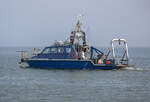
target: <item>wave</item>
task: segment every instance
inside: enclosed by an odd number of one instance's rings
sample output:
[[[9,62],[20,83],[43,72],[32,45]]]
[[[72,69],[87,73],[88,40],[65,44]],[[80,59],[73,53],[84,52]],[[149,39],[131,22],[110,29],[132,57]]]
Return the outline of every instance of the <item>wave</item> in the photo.
[[[125,70],[129,70],[142,71],[150,71],[150,68],[141,68],[131,67],[127,67],[123,69]]]

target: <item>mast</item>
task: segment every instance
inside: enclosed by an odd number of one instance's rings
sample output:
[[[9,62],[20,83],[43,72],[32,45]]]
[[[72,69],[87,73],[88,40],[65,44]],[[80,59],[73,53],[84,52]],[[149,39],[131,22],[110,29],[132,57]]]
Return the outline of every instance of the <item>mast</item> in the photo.
[[[79,43],[82,39],[83,44],[82,42],[83,47],[84,46],[86,46],[86,37],[85,32],[81,29],[81,25],[82,25],[79,19],[76,24],[75,30],[74,30],[71,32],[70,41],[71,44],[75,44],[75,40],[77,40]]]

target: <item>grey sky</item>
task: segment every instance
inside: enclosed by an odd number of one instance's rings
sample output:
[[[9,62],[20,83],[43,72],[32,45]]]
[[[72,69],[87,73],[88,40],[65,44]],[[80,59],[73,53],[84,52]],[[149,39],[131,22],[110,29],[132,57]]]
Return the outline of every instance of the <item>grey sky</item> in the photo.
[[[0,46],[44,46],[51,45],[54,40],[64,40],[65,38],[70,36],[70,33],[73,28],[78,14],[84,14],[83,18],[86,24],[83,28],[87,31],[88,41],[89,45],[100,46],[109,46],[111,38],[123,38],[127,39],[130,47],[150,47],[150,0],[0,0]]]

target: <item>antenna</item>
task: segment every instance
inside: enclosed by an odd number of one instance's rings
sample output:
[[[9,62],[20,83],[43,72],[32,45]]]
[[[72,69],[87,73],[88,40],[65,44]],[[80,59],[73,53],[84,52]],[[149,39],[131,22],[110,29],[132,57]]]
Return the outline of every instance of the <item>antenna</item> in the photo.
[[[82,31],[81,30],[82,21],[81,23],[81,21],[83,17],[84,16],[80,14],[80,15],[77,16],[77,20],[76,23],[77,21],[75,31],[78,32]]]
[[[80,21],[81,22],[83,18],[84,15],[83,14],[79,14],[77,17],[77,21]]]

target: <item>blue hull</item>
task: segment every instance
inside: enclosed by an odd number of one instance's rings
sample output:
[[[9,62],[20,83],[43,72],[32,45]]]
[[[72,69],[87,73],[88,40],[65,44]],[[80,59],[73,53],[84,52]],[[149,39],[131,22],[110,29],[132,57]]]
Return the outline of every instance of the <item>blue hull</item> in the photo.
[[[40,68],[56,69],[97,69],[108,70],[117,69],[117,68],[116,66],[111,64],[112,65],[98,64],[94,64],[90,61],[86,60],[88,61],[82,60],[29,60],[25,61],[29,64],[29,67]]]

